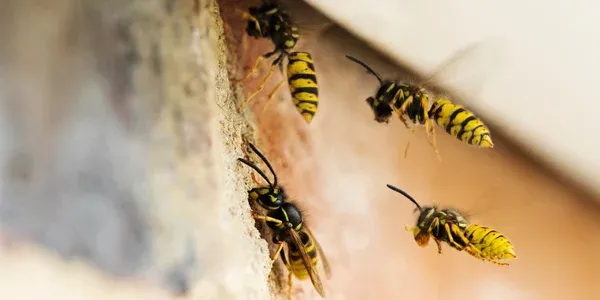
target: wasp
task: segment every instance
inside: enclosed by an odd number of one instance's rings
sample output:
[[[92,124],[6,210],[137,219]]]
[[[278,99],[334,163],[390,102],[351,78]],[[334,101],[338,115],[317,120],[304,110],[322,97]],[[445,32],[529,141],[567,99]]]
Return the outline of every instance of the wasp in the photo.
[[[471,112],[445,98],[439,98],[430,106],[430,92],[421,86],[408,83],[404,83],[391,80],[385,80],[367,64],[351,56],[345,55],[348,59],[360,65],[379,80],[380,86],[377,91],[375,97],[368,97],[366,101],[375,114],[375,120],[380,123],[388,123],[394,111],[406,127],[414,133],[417,126],[425,126],[428,136],[428,140],[436,152],[437,157],[441,160],[436,143],[434,123],[443,128],[447,133],[468,144],[486,148],[492,148],[493,144],[489,130],[480,119]],[[410,139],[405,150],[406,156],[410,143]]]
[[[272,75],[278,65],[282,72],[284,58],[288,57],[287,72],[287,80],[292,99],[298,111],[303,117],[307,123],[311,122],[318,108],[318,87],[315,68],[311,54],[307,52],[292,52],[300,37],[299,31],[285,11],[275,4],[271,3],[264,3],[258,7],[250,7],[248,12],[242,12],[242,17],[248,20],[246,33],[255,38],[267,38],[272,41],[275,47],[273,51],[257,58],[254,65],[242,80],[246,80],[253,73],[257,70],[261,61],[277,55],[273,61],[269,71],[252,94],[251,93],[237,111],[239,111],[259,93],[263,90],[268,80]],[[272,99],[285,80],[281,80],[269,94],[268,99]]]
[[[313,285],[321,297],[325,297],[325,292],[317,268],[317,264],[320,257],[327,277],[331,276],[329,263],[321,247],[310,230],[304,223],[301,211],[296,204],[289,202],[284,189],[278,185],[278,178],[271,165],[264,155],[250,142],[249,147],[261,158],[273,176],[273,181],[269,180],[265,173],[254,163],[243,158],[238,158],[238,160],[256,171],[268,184],[253,188],[248,191],[249,199],[256,202],[268,211],[267,215],[261,215],[253,214],[254,219],[264,220],[273,232],[273,242],[279,245],[271,262],[275,262],[280,255],[289,272],[288,281],[289,289],[287,297],[291,298],[292,274],[301,280],[310,278]],[[283,249],[287,244],[287,250]]]
[[[474,257],[483,261],[489,261],[495,264],[503,266],[509,266],[509,264],[499,260],[511,259],[515,259],[516,255],[512,244],[508,238],[497,231],[490,228],[468,223],[466,219],[457,211],[449,209],[440,209],[436,206],[431,206],[421,207],[419,203],[406,192],[392,185],[387,184],[388,188],[401,194],[415,204],[420,214],[415,227],[406,226],[406,230],[413,233],[414,238],[417,244],[422,247],[427,247],[430,237],[436,242],[439,254],[442,254],[441,241],[460,251],[465,251]]]

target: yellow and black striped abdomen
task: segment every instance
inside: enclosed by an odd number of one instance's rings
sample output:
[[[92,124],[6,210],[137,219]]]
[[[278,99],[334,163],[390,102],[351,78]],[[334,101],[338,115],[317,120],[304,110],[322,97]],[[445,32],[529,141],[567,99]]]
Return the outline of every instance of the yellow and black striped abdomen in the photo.
[[[473,224],[469,226],[465,232],[465,235],[472,245],[480,251],[480,256],[485,259],[493,260],[504,259],[514,259],[516,256],[513,245],[506,236],[493,229]]]
[[[307,52],[292,52],[288,58],[289,60],[287,70],[288,85],[292,96],[293,101],[299,113],[300,112],[307,123],[311,122],[318,108],[318,87],[315,69],[311,55]]]
[[[435,120],[435,122],[449,134],[468,144],[486,148],[492,148],[494,145],[489,130],[485,124],[470,111],[459,105],[452,103],[449,99],[441,98],[434,103],[429,111],[429,117]]]
[[[289,261],[285,252],[282,252],[281,256],[284,263],[290,272],[294,274],[298,279],[303,280],[309,278],[309,274],[303,262],[302,257],[298,250],[293,243],[288,244],[289,250],[288,254],[289,256]],[[317,267],[318,257],[318,252],[314,242],[311,236],[303,232],[299,232],[300,235],[307,253],[310,258],[311,263],[314,269]]]

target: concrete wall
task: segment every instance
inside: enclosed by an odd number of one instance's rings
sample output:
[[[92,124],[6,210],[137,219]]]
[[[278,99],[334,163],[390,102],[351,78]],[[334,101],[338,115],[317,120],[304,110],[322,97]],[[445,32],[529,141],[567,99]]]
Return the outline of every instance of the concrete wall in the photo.
[[[248,141],[253,139],[252,128],[243,117],[235,113],[233,104],[239,95],[232,87],[227,76],[227,49],[221,37],[223,29],[217,5],[212,1],[53,1],[2,1],[0,35],[3,46],[0,55],[0,127],[2,172],[0,212],[3,246],[1,253],[0,299],[167,299],[175,296],[196,299],[268,299],[269,293],[268,276],[270,269],[266,243],[255,229],[247,199],[248,171],[239,171],[235,158],[243,156],[242,134]]]

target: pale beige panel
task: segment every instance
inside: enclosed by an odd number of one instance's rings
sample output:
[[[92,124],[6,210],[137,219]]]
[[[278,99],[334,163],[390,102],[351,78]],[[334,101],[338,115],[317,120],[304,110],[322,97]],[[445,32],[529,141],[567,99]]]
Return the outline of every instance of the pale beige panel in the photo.
[[[600,42],[595,37],[600,35],[600,3],[585,0],[543,2],[535,0],[515,1],[435,1],[385,0],[371,1],[305,0],[309,3],[400,62],[429,73],[457,51],[474,44],[482,46],[458,67],[441,77],[441,81],[466,96],[458,99],[496,123],[511,136],[549,164],[566,172],[595,191],[600,191],[600,151],[596,148],[600,140],[594,133],[600,128],[593,113],[599,106],[600,90],[595,89],[596,74],[600,66]]]

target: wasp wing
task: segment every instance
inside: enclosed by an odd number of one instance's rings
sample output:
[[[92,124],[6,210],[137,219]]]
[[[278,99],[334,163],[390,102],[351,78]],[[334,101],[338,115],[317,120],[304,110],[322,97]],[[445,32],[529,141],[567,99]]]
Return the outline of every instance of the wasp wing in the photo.
[[[296,230],[292,229],[288,229],[288,231],[291,241],[298,250],[302,258],[305,267],[311,279],[313,285],[321,297],[325,298],[325,292],[321,281],[316,268],[313,267],[311,260],[304,246],[300,236]]]
[[[281,6],[290,16],[294,26],[298,27],[300,34],[304,37],[310,36],[315,37],[328,27],[334,24],[327,16],[314,9],[312,6],[302,1],[288,1],[290,0],[281,2]]]
[[[331,270],[330,265],[327,258],[324,253],[321,246],[317,240],[314,235],[308,227],[304,227],[305,231],[310,235],[313,241],[314,242],[318,252],[318,255],[322,263],[325,272],[326,278],[330,279],[331,275]]]

